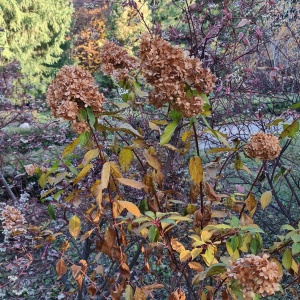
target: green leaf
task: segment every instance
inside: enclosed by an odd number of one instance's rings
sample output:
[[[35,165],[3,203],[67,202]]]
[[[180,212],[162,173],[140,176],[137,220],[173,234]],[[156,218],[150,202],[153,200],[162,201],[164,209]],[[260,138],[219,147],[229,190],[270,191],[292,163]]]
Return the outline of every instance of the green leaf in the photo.
[[[230,221],[230,225],[233,227],[238,227],[240,225],[240,221],[239,220],[236,216],[232,216],[231,220]]]
[[[225,272],[226,270],[226,265],[223,263],[218,263],[211,265],[206,271],[206,275],[208,276],[212,276],[221,274]]]
[[[88,118],[89,124],[93,127],[95,123],[95,117],[93,111],[91,107],[87,107],[86,110]]]
[[[174,121],[167,125],[164,131],[160,137],[160,144],[161,146],[169,142],[175,130],[178,125],[179,122]]]
[[[284,253],[282,259],[282,265],[283,265],[285,269],[289,270],[290,269],[292,265],[292,260],[293,262],[291,251],[287,248]]]
[[[281,140],[282,139],[288,136],[288,137],[293,138],[298,130],[299,130],[299,122],[297,118],[292,124],[287,126],[280,135]]]
[[[85,108],[82,108],[79,113],[78,116],[78,120],[81,121],[85,121],[83,122],[87,121],[87,112]]]
[[[290,106],[290,109],[295,109],[300,108],[300,102],[299,102],[297,103],[296,103]]]
[[[296,254],[300,253],[300,243],[293,243],[292,248],[292,255],[296,255]]]
[[[281,226],[280,231],[286,230],[290,231],[294,231],[296,229],[290,225],[286,224]]]
[[[258,243],[256,239],[253,239],[250,244],[250,249],[252,254],[257,255],[258,251]]]
[[[48,207],[48,213],[51,219],[56,220],[55,212],[54,207],[52,204],[49,204]]]
[[[90,138],[90,132],[88,131],[85,132],[80,134],[79,137],[80,144],[81,146],[85,146],[89,140]]]
[[[235,235],[231,237],[230,241],[230,245],[233,252],[238,248],[239,244],[239,240],[237,236]]]
[[[42,189],[44,189],[46,185],[47,181],[47,177],[45,173],[42,173],[42,174],[39,179],[38,181],[40,186],[41,186]]]
[[[157,241],[159,236],[159,232],[156,226],[152,225],[149,229],[148,235],[150,243],[151,242],[155,242]]]
[[[170,115],[173,121],[177,122],[178,124],[180,120],[181,120],[182,114],[182,113],[178,111],[172,110],[171,112],[170,110]]]

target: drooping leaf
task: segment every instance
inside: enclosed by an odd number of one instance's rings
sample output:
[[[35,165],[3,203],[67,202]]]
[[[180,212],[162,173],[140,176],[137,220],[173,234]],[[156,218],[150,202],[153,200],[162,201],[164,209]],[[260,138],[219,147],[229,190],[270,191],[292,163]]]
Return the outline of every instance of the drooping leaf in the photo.
[[[111,175],[115,178],[122,178],[122,174],[120,169],[117,163],[113,161],[111,161],[110,163],[109,161],[110,167],[110,171]]]
[[[180,253],[180,261],[183,262],[191,258],[191,251],[189,250],[185,250],[181,252]]]
[[[59,259],[58,260],[56,264],[56,272],[58,276],[57,275],[57,280],[59,280],[65,273],[66,275],[67,269],[67,267],[63,259],[61,258]]]
[[[102,190],[108,187],[109,180],[111,168],[110,170],[110,164],[109,162],[105,162],[102,169],[101,178],[101,188]]]
[[[130,284],[127,284],[124,295],[125,299],[126,300],[133,300],[133,295],[134,297],[133,290],[133,289]]]
[[[287,248],[284,253],[282,259],[282,264],[286,270],[289,270],[291,268],[293,259],[292,257],[292,253],[291,253],[290,249]]]
[[[79,143],[80,141],[79,137],[78,137],[63,149],[62,156],[63,158],[68,155],[71,154]]]
[[[95,121],[95,116],[92,108],[91,107],[87,107],[86,110],[87,114],[87,118],[89,123],[92,127],[94,126],[96,119]]]
[[[268,191],[264,192],[261,196],[260,202],[261,202],[262,209],[264,209],[270,204],[272,197],[272,193],[271,191]]]
[[[160,137],[160,144],[161,146],[169,142],[175,130],[178,125],[179,122],[173,121],[171,123],[167,125],[164,131]]]
[[[117,179],[121,184],[132,187],[132,188],[139,189],[147,188],[147,186],[143,183],[135,180],[124,178],[117,178]]]
[[[191,269],[197,271],[195,272],[200,272],[204,271],[204,268],[200,263],[196,262],[189,262],[188,265]]]
[[[86,177],[90,170],[93,166],[93,164],[87,164],[79,173],[75,179],[73,181],[73,185],[75,185],[85,177]]]
[[[86,166],[92,159],[96,158],[99,154],[99,149],[97,148],[93,149],[92,149],[87,152],[84,156],[82,163],[83,166]]]
[[[198,186],[200,185],[200,183],[203,179],[203,168],[201,160],[199,156],[193,156],[195,157],[191,157],[189,164],[189,170],[190,176],[193,182]]]
[[[49,204],[48,207],[48,213],[51,219],[56,220],[56,217],[54,207],[52,204]]]
[[[85,131],[85,132],[80,134],[79,137],[80,145],[84,147],[86,145],[90,138],[90,133],[89,131]]]
[[[42,189],[44,189],[46,185],[47,181],[47,175],[44,173],[42,173],[38,181],[38,182]]]
[[[80,233],[81,227],[81,222],[78,216],[76,215],[74,215],[69,221],[69,231],[72,237],[74,237],[76,239]]]
[[[157,157],[151,154],[146,150],[144,150],[144,153],[143,153],[146,160],[149,165],[153,168],[157,170],[160,170],[161,169],[161,165]]]
[[[281,140],[282,139],[288,136],[288,137],[293,138],[295,135],[299,130],[299,119],[296,119],[293,123],[289,125],[284,129],[280,135]]]
[[[141,215],[139,208],[133,203],[128,201],[119,201],[121,200],[117,201],[123,208],[125,208],[131,213],[135,216],[138,217],[142,216]]]
[[[119,162],[121,167],[124,172],[128,172],[129,169],[132,161],[133,159],[133,153],[131,149],[122,148],[119,154]]]
[[[149,241],[152,242],[156,242],[158,240],[159,234],[158,230],[156,226],[152,225],[153,226],[150,226],[148,233]]]
[[[81,242],[87,239],[91,234],[94,230],[94,228],[84,233],[81,237],[79,241],[80,242]]]
[[[254,217],[253,216],[256,210],[257,204],[257,202],[252,192],[251,191],[248,197],[245,201],[245,203],[250,215],[250,217]]]

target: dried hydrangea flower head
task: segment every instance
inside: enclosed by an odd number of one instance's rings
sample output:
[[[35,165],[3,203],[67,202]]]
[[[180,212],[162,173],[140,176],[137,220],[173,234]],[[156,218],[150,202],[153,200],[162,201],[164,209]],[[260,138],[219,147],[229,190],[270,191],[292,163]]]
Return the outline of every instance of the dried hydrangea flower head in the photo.
[[[149,102],[158,108],[169,102],[177,109],[181,111],[184,116],[189,117],[199,114],[203,111],[204,101],[201,96],[189,95],[188,90],[193,88],[200,94],[208,94],[213,90],[216,79],[209,69],[204,69],[199,59],[193,58],[186,56],[183,50],[156,36],[151,36],[145,33],[142,37],[140,47],[140,55],[142,72],[147,82],[151,84],[154,89],[149,95]]]
[[[109,41],[105,41],[101,49],[100,54],[100,59],[102,64],[101,68],[105,75],[111,75],[118,81],[128,78],[130,72],[138,67],[138,63],[136,58],[129,55],[126,50],[122,48],[114,43]]]
[[[252,158],[257,158],[263,160],[272,160],[276,158],[280,153],[281,149],[278,138],[276,136],[262,132],[259,132],[251,136],[250,141],[249,143],[244,146],[244,150],[247,155]]]
[[[237,280],[240,285],[242,286],[244,299],[248,300],[252,300],[255,293],[263,297],[274,294],[279,289],[279,284],[281,277],[278,267],[276,263],[268,260],[269,256],[265,254],[261,257],[250,254],[252,255],[247,255],[243,258],[240,258],[235,261],[230,263],[230,267],[227,271],[229,278],[233,278]]]
[[[19,210],[12,206],[6,205],[2,211],[1,216],[2,221],[3,219],[3,227],[5,231],[9,234],[15,232],[26,232],[26,228],[25,230],[24,225],[26,221],[24,217]]]
[[[24,167],[27,174],[30,176],[34,175],[37,169],[38,169],[38,165],[36,164],[28,164],[30,165],[25,165]]]
[[[78,115],[81,109],[85,107],[91,107],[93,111],[97,113],[102,112],[103,108],[104,96],[100,94],[92,76],[89,72],[82,69],[76,66],[63,66],[60,70],[53,82],[49,85],[46,96],[46,100],[54,116],[58,118],[60,117],[75,122],[76,124]],[[76,125],[74,125],[75,129]]]

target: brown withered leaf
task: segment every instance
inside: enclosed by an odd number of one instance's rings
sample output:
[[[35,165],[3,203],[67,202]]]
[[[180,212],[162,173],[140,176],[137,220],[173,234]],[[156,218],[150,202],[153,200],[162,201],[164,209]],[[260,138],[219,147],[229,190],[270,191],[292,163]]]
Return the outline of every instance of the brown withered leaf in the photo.
[[[184,291],[180,289],[177,289],[177,290],[173,292],[169,295],[168,300],[184,300],[186,299]]]
[[[248,210],[251,218],[253,216],[256,210],[257,206],[257,202],[253,194],[252,193],[251,191],[250,193],[246,200],[245,201],[246,207]]]
[[[117,283],[115,283],[111,286],[110,291],[110,293],[112,300],[120,300],[122,296],[124,290],[123,286]]]
[[[161,187],[163,183],[164,177],[163,173],[159,170],[153,170],[152,174],[153,174],[154,181]]]
[[[143,153],[146,160],[149,165],[153,168],[157,170],[160,170],[161,168],[161,164],[157,157],[152,155],[147,151],[149,150],[144,150],[144,153]]]
[[[208,199],[213,202],[216,201],[220,201],[221,199],[221,197],[215,192],[213,188],[209,183],[205,182],[204,189],[205,187],[205,193]]]
[[[80,242],[81,242],[88,238],[94,230],[95,228],[92,229],[84,233],[81,237],[79,241]]]
[[[61,258],[57,261],[56,266],[56,272],[58,276],[57,275],[57,280],[59,280],[67,271],[67,267],[63,259]]]
[[[116,234],[115,230],[111,227],[108,227],[104,237],[104,242],[102,246],[102,252],[110,257],[111,257],[111,250],[115,243]]]
[[[172,239],[171,242],[172,249],[179,253],[181,253],[181,252],[185,251],[185,247],[179,242],[176,239]]]
[[[192,261],[194,262],[189,262],[188,265],[190,268],[198,272],[200,272],[204,271],[204,268],[200,263],[196,262]]]
[[[121,263],[120,266],[120,270],[122,277],[126,280],[130,280],[130,270],[127,264],[125,263]]]
[[[102,169],[101,178],[101,190],[102,190],[108,187],[109,179],[111,171],[111,167],[109,162],[105,162]]]
[[[104,267],[102,265],[98,265],[95,270],[97,274],[101,275],[102,277],[104,274]]]
[[[242,215],[240,219],[240,223],[242,226],[252,224],[254,224],[254,221],[249,216],[244,213],[242,213]]]
[[[190,198],[192,203],[196,203],[197,201],[197,199],[200,194],[200,186],[197,185],[192,182],[191,181],[190,190]]]
[[[69,248],[69,244],[68,240],[66,240],[61,244],[60,249],[61,251],[65,251]]]
[[[97,290],[95,286],[93,285],[95,284],[90,284],[87,289],[88,293],[93,296],[95,296],[97,292]]]
[[[146,296],[142,289],[138,287],[137,286],[135,292],[134,296],[134,300],[146,300]]]
[[[121,184],[132,187],[132,188],[139,189],[147,188],[147,186],[143,183],[135,180],[124,178],[117,178],[117,179]]]

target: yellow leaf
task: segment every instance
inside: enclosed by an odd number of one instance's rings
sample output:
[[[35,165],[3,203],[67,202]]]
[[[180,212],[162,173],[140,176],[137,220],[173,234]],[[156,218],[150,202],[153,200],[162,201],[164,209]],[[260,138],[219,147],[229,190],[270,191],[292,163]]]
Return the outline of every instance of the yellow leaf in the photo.
[[[120,205],[118,201],[114,201],[116,202],[113,202],[113,206],[112,210],[113,218],[115,219],[120,215],[124,208]]]
[[[198,156],[193,156],[195,157],[191,157],[189,164],[189,170],[190,176],[193,182],[198,186],[200,185],[200,183],[203,179],[203,169],[200,157]]]
[[[202,249],[200,248],[194,248],[191,252],[192,259],[195,259],[202,251]]]
[[[124,148],[122,149],[121,150],[119,156],[119,162],[121,167],[124,172],[128,172],[129,169],[132,161],[133,159],[133,154],[132,150]]]
[[[137,286],[135,292],[134,296],[134,300],[146,300],[146,296],[142,289],[141,289],[138,287]]]
[[[180,255],[180,261],[183,262],[191,258],[191,254],[190,250],[185,250],[181,252]]]
[[[134,216],[139,217],[141,216],[140,210],[139,209],[134,203],[126,201],[117,201],[122,207],[127,209],[128,211],[134,215]]]
[[[197,271],[197,272],[201,272],[204,271],[204,268],[200,263],[196,262],[189,262],[188,265],[191,269]]]
[[[257,205],[257,201],[256,200],[252,193],[251,191],[248,197],[245,201],[246,206],[249,212],[250,217],[254,217],[253,216],[256,210]]]
[[[102,190],[106,188],[107,188],[109,181],[110,174],[111,170],[110,168],[110,164],[109,162],[105,162],[102,169],[101,178],[101,188]]]
[[[87,165],[92,159],[98,157],[99,153],[99,149],[96,148],[96,149],[89,150],[84,156],[82,163],[83,166]]]
[[[201,239],[203,242],[207,242],[205,241],[209,240],[213,233],[212,231],[207,231],[203,230],[202,232],[201,230]]]
[[[176,239],[172,239],[171,242],[172,249],[179,253],[181,253],[181,252],[185,251],[185,247],[179,242]]]
[[[156,131],[160,132],[160,127],[154,123],[150,121],[149,120],[149,125],[150,129]]]
[[[183,143],[184,142],[185,142],[193,136],[193,131],[186,131],[185,133],[184,131],[181,138]]]
[[[260,198],[262,209],[264,209],[270,204],[272,197],[272,193],[271,191],[268,191],[264,192],[261,196],[261,200]]]
[[[89,164],[84,167],[73,181],[73,185],[77,184],[77,183],[87,175],[91,168],[92,168],[93,164]]]
[[[69,221],[69,231],[72,237],[74,237],[76,239],[80,233],[81,226],[81,222],[79,218],[78,219],[77,215],[74,215]]]
[[[121,178],[123,177],[119,167],[117,163],[115,162],[109,162],[110,166],[110,171],[112,176],[116,178]]]
[[[146,150],[144,150],[144,156],[148,164],[153,168],[157,170],[160,170],[161,169],[161,165],[159,161],[156,157],[152,155]]]
[[[79,137],[77,138],[63,149],[62,156],[63,158],[68,155],[71,154],[79,143],[80,139],[79,141]]]
[[[123,178],[117,178],[117,179],[121,184],[129,186],[137,189],[148,188],[144,183],[137,181],[129,179]]]

